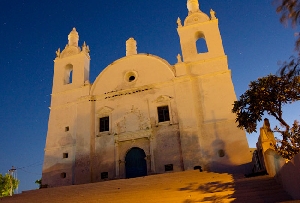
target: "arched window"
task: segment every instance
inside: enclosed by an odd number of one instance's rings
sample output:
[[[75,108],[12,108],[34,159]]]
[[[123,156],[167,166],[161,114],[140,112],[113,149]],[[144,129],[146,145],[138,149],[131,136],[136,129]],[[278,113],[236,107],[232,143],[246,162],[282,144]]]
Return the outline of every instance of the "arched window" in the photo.
[[[207,45],[204,34],[201,32],[197,32],[196,35],[196,43],[197,53],[207,53],[208,51]]]
[[[69,73],[69,83],[72,83],[73,77],[73,71],[72,69]]]
[[[71,84],[73,80],[73,65],[71,64],[69,64],[65,66],[65,73],[64,80],[64,84]]]

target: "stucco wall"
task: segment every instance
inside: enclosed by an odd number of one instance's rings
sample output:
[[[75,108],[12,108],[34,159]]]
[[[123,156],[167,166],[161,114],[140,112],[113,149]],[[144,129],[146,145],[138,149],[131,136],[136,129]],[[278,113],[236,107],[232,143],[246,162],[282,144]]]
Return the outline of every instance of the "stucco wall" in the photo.
[[[179,136],[178,125],[173,125],[171,126],[167,124],[168,125],[162,125],[155,128],[154,127],[154,132],[156,135],[153,141],[155,142],[153,156],[154,154],[155,168],[155,173],[164,173],[165,171],[164,165],[171,164],[173,165],[173,171],[182,171],[182,155],[180,149],[180,140]]]
[[[295,199],[300,200],[300,153],[299,153],[290,161],[284,165],[282,167],[276,175],[276,177],[277,181],[281,183],[286,191]]]

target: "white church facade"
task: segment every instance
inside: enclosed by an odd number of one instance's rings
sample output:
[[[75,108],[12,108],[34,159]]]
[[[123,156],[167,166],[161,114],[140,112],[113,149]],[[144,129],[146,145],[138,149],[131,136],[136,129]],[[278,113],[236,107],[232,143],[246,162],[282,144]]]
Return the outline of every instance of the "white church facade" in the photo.
[[[183,23],[178,17],[177,23],[182,55],[177,56],[178,62],[172,65],[162,58],[149,54],[138,53],[135,39],[129,38],[126,42],[126,56],[115,61],[108,66],[101,72],[93,83],[89,82],[90,61],[89,48],[84,42],[82,47],[78,46],[79,36],[76,29],[72,30],[68,37],[69,42],[63,51],[58,50],[54,62],[54,75],[49,119],[42,178],[42,182],[50,187],[87,183],[120,178],[129,178],[167,172],[189,170],[200,167],[204,170],[219,172],[240,172],[245,173],[251,158],[245,132],[236,127],[235,116],[231,111],[232,105],[236,98],[226,55],[225,55],[218,26],[218,20],[212,10],[209,17],[199,9],[198,0],[188,0],[187,5],[189,13]],[[205,40],[207,47],[207,53],[198,53],[196,42],[200,39]]]

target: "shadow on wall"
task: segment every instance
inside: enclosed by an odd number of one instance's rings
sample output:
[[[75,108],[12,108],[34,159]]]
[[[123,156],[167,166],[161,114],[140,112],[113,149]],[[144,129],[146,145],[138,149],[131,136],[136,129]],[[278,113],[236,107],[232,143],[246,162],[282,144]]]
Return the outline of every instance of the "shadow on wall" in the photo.
[[[210,144],[202,146],[199,142],[198,136],[194,135],[184,138],[184,141],[188,149],[184,149],[183,145],[183,156],[185,165],[184,166],[185,170],[189,170],[194,168],[196,166],[200,166],[205,171],[215,172],[236,173],[240,173],[245,174],[249,173],[251,167],[251,163],[242,164],[238,165],[231,162],[230,157],[226,151],[227,147],[224,141],[218,137],[213,140],[207,140]],[[232,146],[238,148],[239,144],[238,142],[234,142]],[[187,167],[186,163],[190,163],[188,162],[192,162]],[[196,151],[199,154],[195,154]]]
[[[226,153],[226,149],[227,149],[225,142],[217,137],[212,143],[211,146],[212,151],[214,155],[213,161],[211,162],[210,169],[211,172],[219,172],[235,174],[239,173],[240,174],[248,174],[251,168],[251,162],[247,163],[238,165],[231,162],[228,153]],[[234,142],[231,147],[240,148],[238,142]]]
[[[45,188],[58,187],[62,186],[75,185],[90,183],[111,180],[115,179],[116,175],[115,174],[115,163],[107,161],[99,156],[92,156],[92,163],[90,160],[90,156],[77,156],[74,164],[69,158],[61,159],[60,162],[55,164],[50,167],[43,169],[42,178],[42,183]]]
[[[70,157],[68,158],[61,158],[58,163],[56,163],[51,166],[47,168],[43,168],[42,177],[42,183],[43,185],[47,185],[47,187],[54,187],[70,185],[79,184],[90,183],[90,160],[89,156],[83,155],[76,157],[75,163],[73,163]],[[57,160],[57,157],[53,158]],[[47,159],[49,160],[49,156]],[[48,165],[50,164],[45,164]]]
[[[236,136],[243,136],[243,134],[232,135],[232,133],[237,132],[231,128],[236,128],[235,123],[233,127],[231,120],[223,119],[217,119],[215,115],[215,111],[211,111],[212,120],[203,126],[204,130],[208,132],[212,136],[210,144],[210,147],[205,149],[209,149],[211,153],[211,157],[208,157],[211,163],[209,170],[213,172],[239,173],[245,174],[251,172],[251,158],[249,148],[245,140],[238,138],[233,137]]]
[[[72,183],[73,178],[72,175],[72,163],[68,164],[58,163],[46,169],[43,169],[42,176],[42,187],[53,187],[71,185]]]

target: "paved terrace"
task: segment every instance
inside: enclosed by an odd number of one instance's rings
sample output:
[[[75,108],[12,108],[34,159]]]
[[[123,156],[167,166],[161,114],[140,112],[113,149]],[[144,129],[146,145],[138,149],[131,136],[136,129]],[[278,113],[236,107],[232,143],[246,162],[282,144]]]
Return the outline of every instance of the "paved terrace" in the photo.
[[[224,174],[194,171],[185,171],[183,172],[169,173],[130,179],[124,179],[101,182],[88,184],[68,186],[35,190],[0,199],[0,203],[58,203],[80,203],[84,202],[93,203],[111,203],[122,203],[126,202],[135,203],[146,203],[150,202],[161,203],[183,203],[206,202],[258,202],[298,202],[290,200],[291,198],[274,179],[268,176],[263,176],[251,178],[243,178],[243,176],[233,176],[229,174]]]

